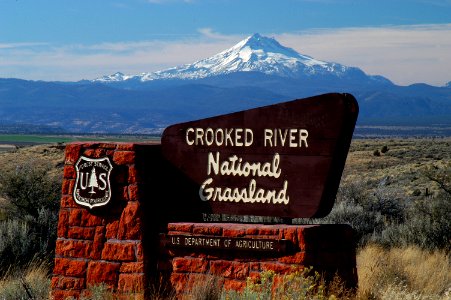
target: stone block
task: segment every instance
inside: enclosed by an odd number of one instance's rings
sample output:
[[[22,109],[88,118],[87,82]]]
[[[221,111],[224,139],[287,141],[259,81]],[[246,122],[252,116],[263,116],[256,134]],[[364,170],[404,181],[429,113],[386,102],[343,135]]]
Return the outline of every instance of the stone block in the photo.
[[[115,220],[110,223],[106,224],[106,231],[105,235],[106,239],[116,239],[117,237],[118,230],[119,226],[119,220]]]
[[[82,209],[82,217],[80,223],[81,226],[88,227],[92,227],[102,225],[103,223],[104,218],[103,218],[99,216],[93,215],[90,211],[86,209]]]
[[[131,201],[139,201],[140,199],[140,193],[138,184],[130,184],[127,191],[128,193],[128,199]]]
[[[122,273],[143,273],[144,271],[144,263],[142,262],[125,262],[121,264],[120,271]]]
[[[145,284],[145,280],[144,273],[135,273],[131,274],[120,274],[119,276],[118,287],[118,291],[120,292],[133,293],[142,292],[144,289]]]
[[[64,166],[63,177],[65,179],[75,179],[76,177],[76,171],[74,166],[72,165],[66,165]]]
[[[86,285],[97,285],[101,283],[104,283],[113,287],[116,287],[118,282],[120,266],[120,263],[114,262],[94,261],[88,262]]]
[[[62,195],[60,205],[61,208],[76,208],[80,207],[74,200],[72,195]]]
[[[94,242],[97,243],[104,243],[105,241],[105,226],[97,226],[95,227]]]
[[[54,274],[67,276],[74,277],[84,277],[86,272],[87,261],[83,259],[56,258],[55,259],[55,263],[53,272]]]
[[[53,277],[51,281],[51,285],[53,289],[72,290],[81,290],[85,288],[86,287],[84,278],[78,278],[59,276],[61,277]]]
[[[94,158],[99,158],[104,157],[107,155],[107,151],[106,149],[102,149],[96,148],[98,149],[86,149],[83,153],[83,154],[85,157]]]
[[[81,221],[83,217],[83,208],[79,208],[75,209],[71,209],[70,212],[68,224],[70,226],[79,226],[81,225]]]
[[[78,159],[79,158],[82,147],[81,144],[71,143],[73,144],[70,144],[66,145],[65,154],[65,164],[74,165]]]
[[[221,226],[205,224],[206,225],[198,223],[194,226],[193,231],[194,234],[209,235],[214,235],[221,236],[222,234],[222,230]]]
[[[74,188],[75,180],[71,179],[63,179],[62,184],[62,195],[71,195],[73,192]]]
[[[174,272],[200,273],[203,273],[207,271],[208,265],[208,261],[204,259],[198,258],[185,258],[179,257],[172,260],[172,264]]]
[[[216,275],[227,278],[232,278],[245,280],[249,274],[250,267],[248,263],[242,262],[237,262],[225,260],[220,260],[216,261],[210,261],[210,272]]]
[[[182,223],[169,223],[168,226],[168,230],[169,232],[174,231],[181,232],[192,233],[194,227],[194,223],[184,223],[180,222]]]
[[[130,165],[128,171],[128,183],[131,184],[135,184],[139,182],[141,182],[139,174],[135,165]]]
[[[136,156],[136,155],[134,151],[115,151],[113,158],[114,163],[118,165],[123,165],[132,164],[135,162]]]
[[[111,150],[113,150],[117,148],[117,144],[116,143],[112,143],[104,142],[105,143],[100,143],[98,147],[102,149]]]
[[[94,239],[95,229],[94,227],[69,227],[67,237],[71,239],[89,240],[93,240]]]
[[[311,260],[306,259],[306,253],[303,251],[298,251],[293,254],[284,256],[277,259],[280,263],[289,264],[309,265],[313,263]]]
[[[142,242],[137,242],[136,247],[136,261],[140,262],[143,261],[144,261],[144,254]]]
[[[79,299],[80,295],[80,291],[78,290],[67,290],[53,289],[51,293],[51,299],[54,300],[64,300],[72,298],[77,299]]]
[[[298,245],[299,244],[298,237],[298,231],[299,227],[297,226],[287,226],[284,228],[279,230],[279,238],[281,239],[285,239],[291,241],[294,245]]]
[[[63,257],[82,258],[91,258],[93,253],[93,242],[91,241],[75,240],[57,238],[56,245],[55,254]]]
[[[65,238],[67,237],[68,228],[69,218],[69,211],[67,210],[60,209],[58,222],[57,233],[58,237]]]
[[[123,211],[120,220],[118,230],[118,239],[129,240],[142,240],[142,235],[141,228],[142,230],[140,208],[139,202],[129,202]]]
[[[179,294],[188,286],[189,278],[189,274],[185,273],[171,273],[170,276],[170,281],[173,288],[176,292],[178,294]]]
[[[228,237],[243,237],[245,236],[247,231],[252,230],[251,228],[245,228],[247,227],[240,225],[242,224],[226,224],[223,229],[223,236]]]
[[[132,143],[117,143],[116,145],[116,149],[120,151],[134,151],[136,148],[136,144]]]
[[[242,291],[246,287],[246,283],[247,282],[238,280],[230,279],[226,279],[224,282],[223,288],[226,290],[231,290]]]
[[[119,261],[136,261],[135,252],[135,246],[136,246],[134,242],[113,242],[107,241],[104,245],[101,256],[102,260]]]

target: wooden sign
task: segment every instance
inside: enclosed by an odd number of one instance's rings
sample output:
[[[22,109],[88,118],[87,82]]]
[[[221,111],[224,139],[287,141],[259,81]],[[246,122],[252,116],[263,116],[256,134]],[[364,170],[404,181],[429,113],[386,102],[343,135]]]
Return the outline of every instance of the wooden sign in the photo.
[[[307,98],[175,125],[169,127],[163,132],[162,143],[163,155],[192,182],[199,186],[195,193],[180,196],[202,202],[206,212],[241,215],[273,216],[286,218],[321,217],[329,213],[333,205],[350,144],[358,113],[358,105],[353,95],[333,93]]]
[[[245,238],[226,237],[218,236],[194,235],[167,235],[163,234],[160,236],[160,240],[164,245],[165,247],[172,248],[183,248],[206,249],[213,249],[241,251],[270,252],[286,252],[289,246],[289,242],[287,240],[279,239],[267,239]]]

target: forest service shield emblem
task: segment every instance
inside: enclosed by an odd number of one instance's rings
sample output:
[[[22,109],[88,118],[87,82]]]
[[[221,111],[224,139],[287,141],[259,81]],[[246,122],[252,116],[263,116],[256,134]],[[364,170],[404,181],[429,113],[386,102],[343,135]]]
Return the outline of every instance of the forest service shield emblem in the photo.
[[[76,178],[73,196],[75,201],[77,204],[91,208],[106,205],[111,198],[111,194],[110,175],[113,167],[108,157],[100,158],[95,159],[81,156],[75,164],[76,174]]]

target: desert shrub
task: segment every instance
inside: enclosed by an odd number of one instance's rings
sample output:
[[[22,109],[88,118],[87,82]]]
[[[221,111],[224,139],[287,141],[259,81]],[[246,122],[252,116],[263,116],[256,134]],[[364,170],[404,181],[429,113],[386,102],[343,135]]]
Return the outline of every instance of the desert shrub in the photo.
[[[32,230],[28,224],[29,223],[19,220],[7,220],[0,222],[0,270],[6,271],[11,264],[11,263],[15,263],[27,261],[33,256],[36,250],[35,243],[33,240]]]
[[[114,300],[118,298],[115,295],[107,285],[103,283],[101,283],[101,284],[89,286],[84,293],[79,299],[82,300]],[[74,298],[70,298],[67,300],[75,300]]]
[[[37,219],[42,208],[51,211],[57,211],[59,206],[59,199],[61,187],[61,182],[56,178],[49,177],[49,173],[52,169],[51,165],[44,161],[38,160],[30,160],[17,165],[15,169],[3,171],[0,176],[0,192],[3,197],[8,200],[11,205],[9,208],[9,214],[13,214],[17,218],[25,218],[30,217]]]
[[[233,300],[238,299],[258,299],[262,300],[281,299],[306,299],[315,300],[338,299],[354,299],[354,291],[345,289],[342,281],[337,276],[332,282],[326,282],[318,272],[314,272],[312,268],[306,268],[286,275],[277,275],[272,271],[268,271],[262,272],[258,278],[247,278],[246,286],[242,291],[226,290],[222,291],[221,299]]]
[[[433,197],[429,197],[422,200],[418,200],[410,206],[407,212],[407,216],[405,222],[388,226],[382,231],[380,235],[373,238],[374,241],[387,246],[400,246],[417,245],[425,249],[443,249],[448,252],[451,252],[451,197],[443,194]]]
[[[406,215],[403,222],[389,224],[378,236],[374,236],[373,240],[380,244],[388,246],[398,246],[417,245],[425,249],[443,249],[449,253],[451,249],[451,165],[447,164],[440,168],[436,167],[432,167],[426,170],[423,176],[425,176],[437,184],[440,190],[434,195],[430,195],[426,197],[417,199],[409,204],[404,211]]]
[[[224,283],[224,278],[219,276],[211,275],[207,275],[203,276],[197,276],[199,277],[194,276],[192,281],[189,284],[191,287],[188,293],[189,297],[186,298],[196,300],[216,300],[221,298],[222,291],[222,287]],[[175,295],[169,293],[169,298],[164,299],[176,299]],[[159,295],[164,295],[163,293]]]
[[[365,209],[371,211],[379,212],[384,218],[386,224],[398,223],[403,221],[405,216],[405,206],[403,197],[395,190],[381,185],[373,192],[373,197],[368,198],[363,204]]]
[[[59,179],[49,176],[52,166],[42,161],[29,160],[21,163],[11,170],[2,170],[0,177],[0,195],[7,200],[7,206],[5,207],[6,219],[0,222],[0,233],[2,237],[0,244],[0,269],[5,264],[13,264],[18,267],[27,263],[34,257],[45,257],[52,258],[55,245],[61,183]]]
[[[366,210],[361,204],[352,202],[343,201],[335,204],[330,214],[326,217],[322,219],[316,219],[316,223],[346,224],[349,224],[354,230],[356,243],[363,245],[368,241],[375,232],[379,232],[383,229],[384,223],[382,215],[376,211],[372,211]]]
[[[384,145],[381,149],[380,153],[381,151],[381,153],[385,153],[389,151],[389,150],[388,146]]]
[[[421,190],[420,189],[416,189],[412,192],[412,196],[413,196],[417,197],[421,195]]]
[[[379,150],[378,149],[374,151],[373,154],[375,156],[380,156],[381,155]]]
[[[314,219],[310,220],[300,219],[297,223],[340,224],[349,224],[354,229],[356,242],[359,246],[363,246],[369,241],[379,236],[384,231],[386,227],[392,224],[398,224],[405,219],[405,207],[404,202],[395,190],[382,184],[378,185],[372,193],[367,187],[367,183],[363,182],[346,183],[340,186],[335,204],[328,216],[320,219]]]
[[[411,199],[401,191],[392,188],[388,177],[382,179],[375,187],[371,184],[366,182],[354,182],[341,185],[337,194],[336,202],[329,215],[324,218],[308,220],[300,219],[296,223],[327,223],[338,224],[343,223],[351,225],[355,232],[356,241],[359,246],[363,246],[370,242],[389,247],[397,247],[415,245],[425,249],[441,249],[451,252],[451,185],[450,180],[451,168],[448,164],[442,168],[434,168],[435,173],[428,173],[429,178],[438,185],[440,191],[428,196]]]

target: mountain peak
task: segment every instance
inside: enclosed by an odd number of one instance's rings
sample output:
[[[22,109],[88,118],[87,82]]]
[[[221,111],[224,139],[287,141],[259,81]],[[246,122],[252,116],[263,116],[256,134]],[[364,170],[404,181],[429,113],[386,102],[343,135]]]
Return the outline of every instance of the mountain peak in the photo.
[[[268,37],[263,36],[258,33],[254,33],[253,35],[249,36],[237,44],[243,43],[250,46],[257,47],[261,47],[265,45],[266,44],[271,44],[275,43],[280,45],[274,38]]]
[[[273,38],[263,36],[258,33],[252,35],[241,41],[231,48],[223,52],[234,51],[241,51],[245,52],[250,50],[255,52],[257,55],[260,51],[261,53],[259,54],[276,53],[281,54],[288,57],[300,58],[300,55],[294,50],[290,48],[282,46],[278,41]]]
[[[146,81],[160,79],[197,79],[239,72],[258,72],[270,75],[274,75],[293,78],[308,77],[322,75],[341,77],[345,76],[350,72],[358,72],[363,73],[361,70],[334,63],[317,60],[309,56],[301,54],[291,48],[286,47],[280,44],[276,39],[264,36],[258,33],[254,33],[239,42],[235,45],[211,57],[192,63],[160,71],[149,73],[143,73],[139,75],[126,75],[119,73],[112,75],[99,78],[94,81],[110,82],[114,82],[133,79],[135,80]]]

